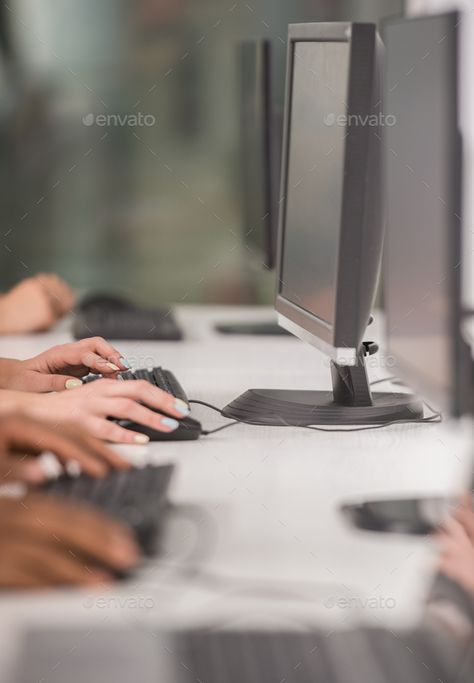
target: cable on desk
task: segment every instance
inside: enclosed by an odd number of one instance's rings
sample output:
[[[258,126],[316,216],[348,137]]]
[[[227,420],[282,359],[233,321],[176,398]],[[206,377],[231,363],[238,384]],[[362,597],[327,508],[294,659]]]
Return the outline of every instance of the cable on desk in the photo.
[[[388,422],[375,425],[369,425],[360,427],[338,428],[322,427],[310,425],[303,425],[302,428],[326,433],[349,433],[375,430],[385,428],[390,426],[406,424],[408,425],[417,424],[438,424],[443,421],[442,414],[425,401],[423,401],[424,404],[432,414],[426,417],[410,420],[405,419],[388,421]],[[240,420],[236,420],[221,427],[207,432],[202,433],[208,435],[238,424],[245,424],[255,426],[270,426],[264,423]],[[222,410],[210,403],[192,398],[188,403],[201,405],[210,409],[222,415]],[[397,377],[389,377],[377,380],[370,383],[371,386],[390,381],[391,382],[398,381]],[[293,426],[298,427],[298,425]]]
[[[371,387],[379,384],[387,382],[391,382],[400,384],[404,384],[396,377],[394,376],[391,376],[373,381],[369,383]]]
[[[410,423],[422,423],[426,422],[441,423],[443,420],[442,413],[434,408],[425,400],[423,400],[423,403],[429,410],[433,414],[425,418],[420,418],[420,420],[412,421],[407,421]],[[374,386],[386,382],[391,382],[401,386],[407,386],[404,382],[395,376],[390,376],[385,378],[373,381],[370,384],[370,386]]]
[[[240,423],[237,421],[233,421],[215,429],[202,431],[202,435],[206,436],[214,434],[231,427],[236,425]]]
[[[239,421],[233,421],[211,430],[203,430],[202,435],[206,436],[214,434],[236,425],[239,424]],[[206,402],[197,399],[195,400],[189,400],[188,403],[191,404],[201,405],[205,407],[209,408],[221,414],[221,410],[218,408]]]
[[[395,425],[400,425],[405,424],[409,425],[416,424],[437,424],[442,422],[442,417],[440,413],[435,412],[430,416],[413,420],[395,420],[384,423],[373,425],[343,429],[335,429],[319,427],[309,425],[303,427],[306,429],[323,432],[346,433],[358,432],[372,430],[380,429]]]
[[[328,597],[328,590],[337,595],[341,590],[341,586],[329,580],[297,581],[233,576],[196,566],[188,566],[182,563],[162,562],[163,566],[175,571],[178,580],[183,579],[199,581],[202,586],[215,592],[228,595],[233,594],[262,599],[298,600],[305,601],[322,597]],[[350,591],[354,594],[359,594],[354,590]]]
[[[159,557],[159,566],[170,573],[161,578],[170,582],[186,580],[196,581],[205,589],[210,590],[220,595],[234,595],[262,599],[277,599],[281,601],[299,601],[306,602],[316,599],[320,605],[321,599],[330,599],[333,606],[334,596],[338,596],[343,588],[353,596],[362,596],[361,592],[352,586],[347,586],[329,579],[287,579],[256,577],[241,577],[212,570],[202,565],[211,560],[217,546],[217,531],[214,517],[205,507],[198,504],[168,503],[166,510],[167,518],[184,519],[195,525],[197,539],[189,554],[183,559],[175,561]],[[209,404],[204,404],[208,407],[215,408]]]

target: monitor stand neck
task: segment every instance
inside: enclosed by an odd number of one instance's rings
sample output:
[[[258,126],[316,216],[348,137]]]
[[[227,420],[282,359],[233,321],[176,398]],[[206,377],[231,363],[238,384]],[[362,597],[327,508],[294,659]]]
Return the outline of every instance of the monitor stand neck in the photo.
[[[257,389],[252,389],[246,392],[226,406],[222,412],[225,417],[252,424],[272,426],[349,425],[361,425],[382,424],[400,420],[407,421],[420,419],[423,415],[423,404],[411,394],[403,393],[387,393],[377,392],[372,394],[368,379],[365,358],[368,348],[364,345],[359,353],[357,366],[342,366],[331,362],[332,391]]]
[[[331,375],[332,379],[334,403],[339,406],[354,407],[368,407],[373,405],[373,401],[368,378],[366,365],[364,356],[360,353],[357,366],[343,366],[331,361]]]

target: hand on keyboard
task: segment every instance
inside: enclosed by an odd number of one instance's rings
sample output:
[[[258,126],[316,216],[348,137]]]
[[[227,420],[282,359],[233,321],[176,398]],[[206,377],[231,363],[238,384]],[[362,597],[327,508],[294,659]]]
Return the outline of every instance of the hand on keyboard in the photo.
[[[178,420],[188,415],[190,409],[183,401],[143,380],[129,382],[101,379],[70,391],[42,395],[34,394],[25,394],[22,404],[27,412],[34,417],[57,424],[72,422],[85,428],[94,436],[108,441],[129,444],[143,444],[149,442],[149,436],[127,429],[107,418],[116,418],[133,422],[163,433],[174,432],[179,426]]]
[[[36,485],[45,479],[40,463],[33,457],[45,452],[52,452],[62,464],[73,461],[78,463],[82,471],[94,477],[104,477],[110,469],[126,470],[130,468],[129,463],[111,449],[107,447],[100,441],[92,437],[88,433],[71,426],[60,427],[56,425],[52,427],[23,416],[11,416],[0,420],[0,476],[0,482],[13,479]]]
[[[33,358],[25,360],[0,359],[0,370],[1,388],[11,390],[40,392],[61,391],[65,389],[78,387],[82,383],[80,378],[92,371],[96,372],[104,376],[116,377],[118,372],[125,370],[127,366],[119,351],[102,338],[96,337],[78,342],[55,346]]]
[[[98,586],[109,582],[117,575],[127,573],[138,564],[140,555],[132,534],[123,526],[110,519],[97,510],[76,502],[71,502],[36,493],[21,499],[0,499],[0,552],[2,559],[0,566],[0,589],[37,588],[68,585]]]
[[[157,553],[164,512],[168,500],[167,494],[174,468],[172,464],[171,465],[149,466],[142,469],[133,468],[125,472],[113,472],[101,480],[93,479],[85,473],[75,478],[66,474],[48,482],[43,486],[42,491],[50,495],[79,501],[102,509],[107,515],[131,529],[139,546],[145,555],[151,556]]]

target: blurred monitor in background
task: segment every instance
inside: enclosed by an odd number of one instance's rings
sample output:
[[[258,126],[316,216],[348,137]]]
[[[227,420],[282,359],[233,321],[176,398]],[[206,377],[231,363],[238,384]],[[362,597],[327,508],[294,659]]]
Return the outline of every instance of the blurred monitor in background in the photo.
[[[272,87],[273,47],[270,40],[259,39],[242,43],[237,47],[237,57],[240,115],[240,155],[242,223],[242,235],[244,247],[244,257],[248,262],[249,269],[271,271],[275,268],[278,224],[281,154],[283,127],[283,113],[274,103]],[[277,336],[290,334],[277,324],[276,315],[265,321],[250,321],[241,323],[217,324],[217,330],[223,334],[264,335]]]
[[[30,0],[17,0],[5,14],[6,46],[10,45],[24,84],[16,107],[9,110],[4,125],[11,143],[1,151],[0,176],[4,190],[0,210],[2,233],[1,290],[13,285],[26,275],[44,270],[57,272],[77,289],[112,290],[154,307],[165,302],[272,302],[274,277],[263,269],[249,269],[242,245],[242,201],[239,186],[241,104],[235,64],[235,43],[260,38],[271,40],[274,51],[272,90],[274,112],[283,107],[285,38],[289,22],[352,20],[372,21],[401,12],[402,0],[255,0],[251,9],[239,4],[232,10],[216,0],[170,2],[149,0],[128,3],[63,0],[54,4]]]
[[[390,21],[385,25],[386,66],[384,82],[384,113],[396,123],[385,127],[385,170],[386,226],[384,279],[387,316],[388,353],[397,361],[393,371],[440,408],[458,416],[472,409],[472,364],[470,351],[462,336],[462,304],[461,289],[462,271],[466,265],[462,258],[462,142],[459,126],[458,83],[459,13],[454,13]]]
[[[271,41],[262,39],[243,43],[238,48],[239,86],[239,96],[241,111],[241,164],[242,186],[243,232],[248,257],[260,267],[273,269],[275,264],[278,214],[278,204],[281,151],[282,120],[277,121],[277,115],[273,108],[271,80],[272,80],[272,48]]]

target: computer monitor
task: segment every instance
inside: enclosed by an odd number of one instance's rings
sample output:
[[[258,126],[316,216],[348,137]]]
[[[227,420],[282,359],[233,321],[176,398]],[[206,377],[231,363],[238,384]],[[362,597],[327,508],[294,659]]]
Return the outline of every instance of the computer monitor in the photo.
[[[239,110],[239,160],[241,184],[242,234],[246,263],[255,269],[271,271],[275,267],[278,227],[279,185],[281,159],[282,111],[274,100],[272,89],[272,45],[270,40],[262,38],[239,43],[237,47]],[[218,332],[230,335],[261,335],[270,336],[290,334],[278,324],[275,316],[271,319],[224,323],[216,325]]]
[[[459,13],[451,12],[445,14],[387,21],[384,28],[386,50],[384,100],[385,113],[396,123],[384,130],[385,146],[386,241],[384,269],[384,287],[386,304],[388,353],[393,357],[393,372],[442,410],[458,416],[471,410],[472,364],[470,351],[462,336],[461,272],[463,263],[461,253],[462,231],[461,206],[462,164],[462,143],[458,120],[458,35]]]
[[[405,394],[371,394],[363,357],[375,347],[363,344],[375,295],[382,251],[383,227],[380,175],[380,137],[381,107],[380,73],[382,46],[374,24],[324,23],[290,25],[289,32],[278,256],[276,306],[281,324],[298,337],[320,349],[331,358],[332,391],[251,390],[225,408],[224,415],[245,421],[266,424],[369,424],[421,417],[422,409],[418,402]]]

